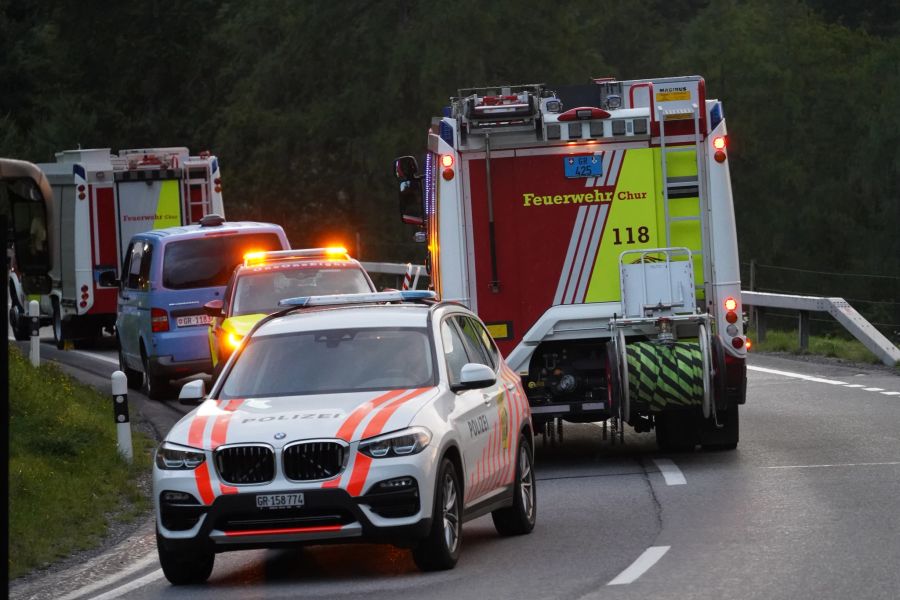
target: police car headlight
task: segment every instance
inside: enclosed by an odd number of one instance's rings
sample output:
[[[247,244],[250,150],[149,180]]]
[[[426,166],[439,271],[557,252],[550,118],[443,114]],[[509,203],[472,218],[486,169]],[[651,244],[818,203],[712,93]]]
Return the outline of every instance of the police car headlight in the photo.
[[[182,446],[168,442],[163,442],[157,450],[155,460],[158,468],[167,470],[188,469],[193,469],[197,467],[205,461],[205,455],[202,451],[189,447]]]
[[[380,458],[412,455],[422,451],[430,442],[432,438],[431,432],[423,427],[414,427],[362,440],[359,446],[359,451],[373,458]]]

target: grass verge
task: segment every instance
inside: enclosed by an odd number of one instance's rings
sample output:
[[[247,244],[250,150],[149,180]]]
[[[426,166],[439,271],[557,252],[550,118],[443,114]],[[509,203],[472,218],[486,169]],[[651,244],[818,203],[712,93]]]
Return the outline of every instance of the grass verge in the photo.
[[[53,364],[45,364],[36,369],[16,347],[9,345],[9,541],[8,578],[13,579],[74,552],[95,546],[101,541],[111,520],[132,520],[150,507],[150,501],[137,485],[137,477],[150,469],[152,441],[138,431],[133,431],[134,461],[131,466],[119,456],[111,399],[93,388],[74,381]]]
[[[856,340],[850,340],[832,336],[810,336],[808,350],[802,350],[799,345],[799,334],[797,330],[787,331],[767,330],[765,343],[757,341],[756,329],[751,329],[749,336],[754,344],[752,349],[764,352],[784,352],[802,355],[817,355],[838,358],[854,362],[877,364],[881,364],[881,360],[866,348],[863,344]]]

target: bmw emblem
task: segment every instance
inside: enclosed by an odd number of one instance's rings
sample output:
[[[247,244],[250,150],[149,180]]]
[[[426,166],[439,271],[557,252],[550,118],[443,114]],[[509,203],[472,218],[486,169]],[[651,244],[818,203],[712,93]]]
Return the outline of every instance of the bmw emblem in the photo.
[[[276,440],[281,440],[285,438],[286,437],[286,433],[282,432],[279,432],[275,434],[274,437]]]

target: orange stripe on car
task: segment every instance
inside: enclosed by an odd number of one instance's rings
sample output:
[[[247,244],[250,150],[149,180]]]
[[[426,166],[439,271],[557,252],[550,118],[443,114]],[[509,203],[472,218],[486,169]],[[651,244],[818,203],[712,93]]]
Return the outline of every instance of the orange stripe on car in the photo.
[[[346,442],[350,442],[353,434],[360,422],[375,408],[407,392],[405,388],[388,392],[369,401],[356,408],[347,418],[338,431],[335,437],[339,438]]]
[[[364,429],[361,439],[366,439],[380,434],[390,417],[405,403],[419,396],[431,388],[418,388],[398,398],[380,410],[370,421]],[[362,492],[372,460],[369,456],[358,452],[347,488],[348,493],[352,496],[358,496]]]
[[[211,433],[211,449],[215,450],[217,447],[226,443],[227,433],[228,427],[234,412],[239,408],[244,400],[230,400],[223,409],[225,412],[217,416],[213,425]]]
[[[194,471],[195,478],[199,495],[201,500],[204,505],[211,505],[215,497],[214,492],[213,492],[211,479],[208,464],[205,460],[201,465],[197,467]]]
[[[202,416],[196,415],[191,423],[188,434],[188,445],[197,448],[203,448],[203,436],[209,416],[207,415]]]

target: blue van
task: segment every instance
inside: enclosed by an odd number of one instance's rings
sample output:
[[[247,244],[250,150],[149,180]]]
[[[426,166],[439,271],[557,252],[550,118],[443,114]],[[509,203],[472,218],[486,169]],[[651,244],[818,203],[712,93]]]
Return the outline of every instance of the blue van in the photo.
[[[289,243],[281,226],[273,224],[249,222],[227,222],[219,215],[207,215],[198,224],[147,231],[133,236],[126,250],[119,285],[116,328],[119,345],[119,366],[127,377],[129,388],[142,389],[149,398],[162,399],[170,392],[169,381],[199,373],[212,373],[208,336],[209,317],[202,308],[207,302],[222,298],[229,277],[246,253],[290,249]]]

